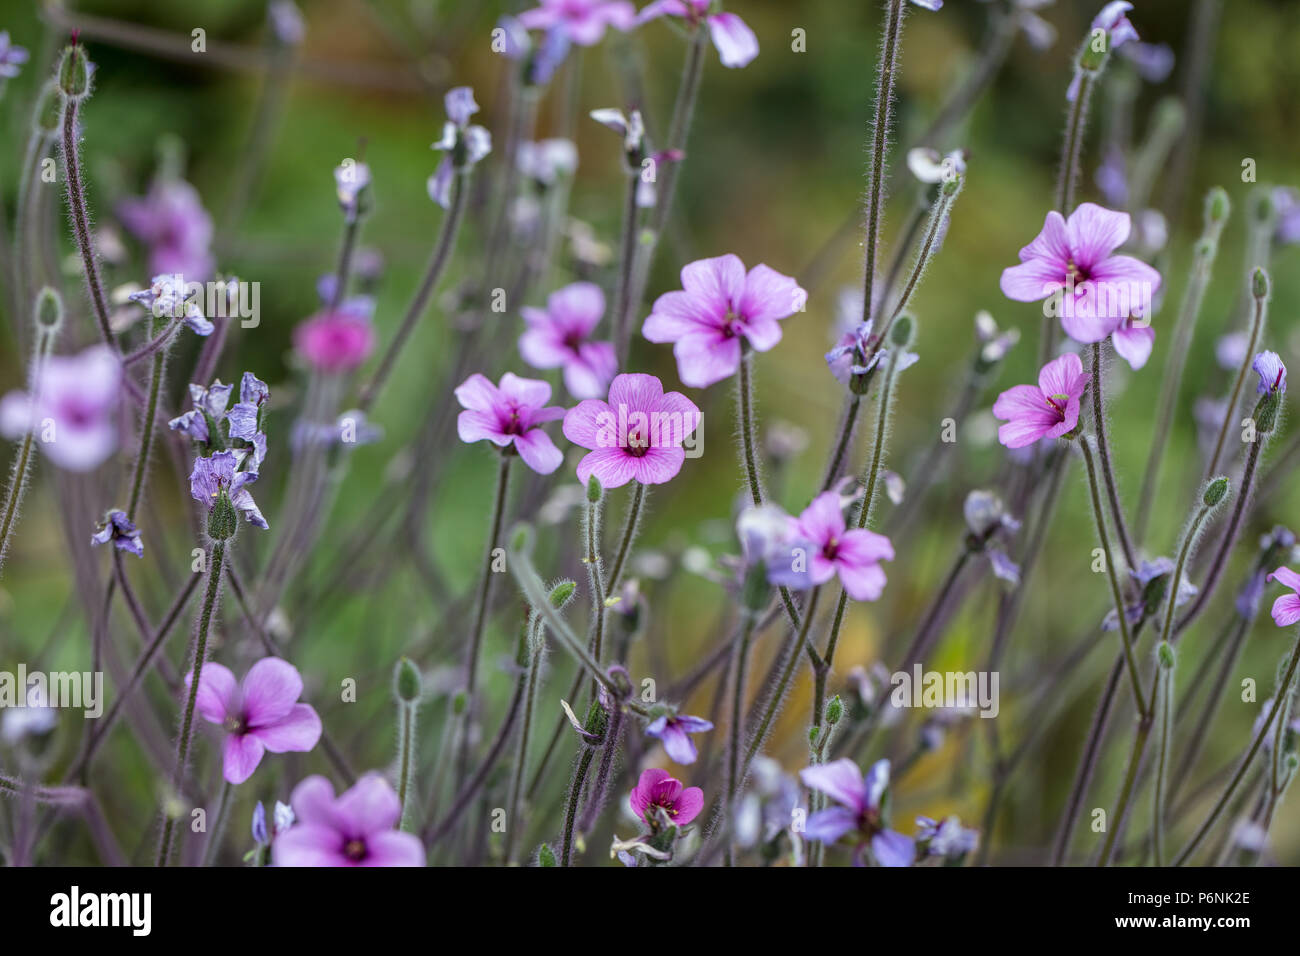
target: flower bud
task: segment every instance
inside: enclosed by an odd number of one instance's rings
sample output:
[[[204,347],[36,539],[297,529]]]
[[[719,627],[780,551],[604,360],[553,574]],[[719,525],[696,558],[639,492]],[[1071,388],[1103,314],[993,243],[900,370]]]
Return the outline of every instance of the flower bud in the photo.
[[[1209,190],[1206,200],[1205,209],[1205,218],[1210,224],[1220,225],[1227,219],[1231,206],[1228,195],[1222,187],[1216,186]]]
[[[510,543],[510,551],[525,555],[531,553],[533,542],[533,530],[531,525],[526,522],[519,522],[511,532]]]
[[[45,286],[38,292],[34,307],[34,318],[38,331],[52,334],[58,331],[63,321],[64,315],[64,309],[62,299],[58,292],[49,286]]]
[[[421,696],[421,679],[419,671],[408,658],[402,656],[397,663],[394,675],[394,682],[395,692],[398,700],[410,704],[418,702]]]
[[[827,723],[832,726],[836,725],[842,718],[844,709],[843,704],[839,695],[834,695],[827,705],[825,718]]]
[[[1176,656],[1173,647],[1166,641],[1162,641],[1157,650],[1157,658],[1161,669],[1170,670],[1175,666]]]
[[[892,345],[903,349],[910,346],[915,326],[914,318],[905,313],[896,318],[890,331],[890,340]]]
[[[603,487],[596,476],[593,473],[589,478],[586,489],[586,497],[588,502],[593,505],[600,503],[603,497]]]
[[[69,99],[75,101],[82,99],[90,92],[90,66],[84,47],[75,41],[63,51],[57,73],[60,91]]]
[[[567,579],[561,581],[554,586],[550,592],[549,596],[549,600],[553,607],[558,610],[563,608],[573,596],[576,590],[576,584],[573,580]]]
[[[1215,507],[1221,502],[1228,492],[1230,484],[1228,479],[1223,476],[1218,476],[1210,481],[1206,486],[1203,495],[1203,502],[1208,507]]]
[[[1254,271],[1252,278],[1252,290],[1253,296],[1257,299],[1264,299],[1268,297],[1270,289],[1270,280],[1267,272],[1263,269],[1257,267]]]
[[[33,115],[34,132],[50,137],[56,134],[60,126],[62,106],[62,97],[60,89],[57,83],[52,80],[45,84],[40,93],[37,107]]]
[[[208,536],[215,541],[222,542],[234,537],[237,527],[237,511],[224,489],[218,494],[212,509],[209,514],[207,528]]]
[[[548,844],[544,843],[539,847],[538,854],[538,865],[541,867],[556,867],[557,863],[554,851],[550,848]]]

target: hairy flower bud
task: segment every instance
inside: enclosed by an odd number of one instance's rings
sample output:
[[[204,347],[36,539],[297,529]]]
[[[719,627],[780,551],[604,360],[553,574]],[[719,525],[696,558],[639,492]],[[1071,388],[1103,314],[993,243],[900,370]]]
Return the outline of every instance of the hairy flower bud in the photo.
[[[394,681],[395,694],[400,701],[410,704],[418,701],[421,697],[422,685],[419,671],[407,657],[401,657],[395,666]]]
[[[75,41],[63,51],[57,73],[60,91],[70,100],[77,101],[85,97],[90,91],[90,65],[83,46]]]

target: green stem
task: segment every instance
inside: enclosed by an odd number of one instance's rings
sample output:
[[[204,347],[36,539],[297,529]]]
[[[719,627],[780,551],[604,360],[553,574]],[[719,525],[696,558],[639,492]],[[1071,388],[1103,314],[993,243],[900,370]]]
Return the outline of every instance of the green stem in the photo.
[[[742,779],[762,743],[781,703],[807,639],[809,627],[814,617],[822,586],[817,586],[811,592],[806,606],[803,611],[802,623],[797,630],[795,639],[787,654],[786,663],[776,685],[773,689],[762,717],[748,748],[739,775]]]
[[[567,805],[560,866],[569,867],[571,863],[576,816],[586,778],[596,751],[592,746],[583,746],[583,752],[572,780]]]
[[[399,737],[399,772],[397,793],[401,809],[399,817],[399,830],[410,831],[408,795],[414,743],[415,708],[406,701],[398,700]]]
[[[635,486],[632,499],[629,504],[619,544],[606,581],[605,590],[607,594],[616,593],[621,583],[624,570],[638,531],[642,511],[647,490],[647,486],[639,482],[634,482]]]
[[[103,340],[115,353],[121,354],[109,321],[109,311],[95,252],[77,146],[77,123],[78,101],[69,97],[64,104],[62,131],[62,149],[65,167],[66,195],[93,311]]]
[[[904,0],[889,0],[883,31],[883,41],[877,79],[870,152],[871,156],[865,215],[865,262],[863,316],[864,322],[870,322],[873,316],[872,305],[880,229],[883,218],[885,176],[889,141],[889,124],[899,55],[904,7]]]
[[[1092,344],[1092,398],[1094,426],[1103,479],[1113,520],[1127,568],[1132,569],[1137,567],[1136,557],[1129,535],[1114,475],[1107,434],[1103,391],[1102,342]]]
[[[529,627],[529,666],[527,676],[521,731],[517,743],[516,754],[506,806],[506,832],[504,854],[506,865],[510,865],[513,861],[516,834],[522,830],[520,805],[523,792],[523,782],[532,730],[536,698],[540,682],[541,667],[544,649],[544,635],[540,616],[534,613]]]
[[[154,354],[151,366],[150,388],[147,398],[141,425],[140,446],[137,455],[127,511],[128,520],[134,521],[143,491],[149,464],[154,426],[166,362],[166,348],[160,348]]]
[[[1159,867],[1164,865],[1164,823],[1167,795],[1167,766],[1171,737],[1174,685],[1172,668],[1159,665],[1156,706],[1159,713],[1160,729],[1153,811],[1153,845],[1155,865]]]
[[[638,215],[639,210],[637,200],[640,178],[638,170],[632,170],[627,177],[620,249],[620,264],[617,281],[613,319],[613,331],[618,367],[626,367],[630,343],[630,330],[633,288],[636,262]]]
[[[742,462],[753,506],[762,506],[764,498],[759,468],[756,444],[752,375],[752,351],[746,340],[742,340],[740,362],[737,380],[737,404],[741,419],[742,445]]]
[[[733,834],[737,798],[740,785],[740,750],[742,745],[743,709],[745,696],[749,648],[758,618],[753,614],[746,611],[740,639],[735,648],[732,679],[732,701],[728,766],[728,778],[726,811],[729,822],[726,839],[727,843],[725,857],[727,866],[732,865],[734,859]]]
[[[839,476],[852,441],[861,404],[861,396],[850,390],[846,404],[846,408],[843,418],[843,423],[838,440],[829,461],[819,490],[824,492],[830,489]]]
[[[1215,446],[1204,474],[1204,478],[1208,479],[1216,473],[1227,435],[1233,422],[1243,386],[1253,361],[1262,331],[1266,310],[1267,298],[1260,296],[1256,296],[1249,342],[1235,379],[1224,414],[1224,418],[1217,436]]]
[[[202,865],[208,867],[213,865],[219,850],[219,843],[222,838],[228,816],[231,786],[228,781],[223,780],[219,795],[217,812],[205,850]]]

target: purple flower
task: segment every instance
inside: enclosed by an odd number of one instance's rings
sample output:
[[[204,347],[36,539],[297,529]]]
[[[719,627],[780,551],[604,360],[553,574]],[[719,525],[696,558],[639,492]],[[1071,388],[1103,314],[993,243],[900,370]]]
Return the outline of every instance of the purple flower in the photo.
[[[272,0],[267,7],[268,22],[276,39],[285,46],[296,46],[302,43],[305,36],[305,27],[301,13],[291,0]]]
[[[36,397],[20,392],[11,392],[0,399],[0,433],[9,438],[18,438],[32,431],[46,454],[56,466],[70,471],[85,472],[95,469],[113,453],[117,444],[116,410],[121,389],[122,372],[120,362],[108,345],[94,345],[73,356],[52,356],[47,360],[33,389]]]
[[[267,828],[266,813],[263,803],[260,801],[256,804],[253,815],[251,829],[254,841],[261,846],[268,846],[281,834],[289,829],[294,823],[296,818],[291,807],[277,800],[274,807],[271,827],[269,833]]]
[[[335,309],[326,309],[316,313],[296,326],[293,332],[294,348],[314,369],[327,374],[348,373],[363,364],[372,352],[375,344],[375,334],[368,310],[365,306],[370,301],[348,300]]]
[[[310,705],[298,703],[304,685],[296,668],[280,658],[266,657],[254,664],[240,683],[224,665],[210,661],[202,668],[196,700],[197,711],[206,721],[221,726],[225,734],[223,746],[223,776],[228,783],[237,785],[246,781],[256,769],[265,753],[308,752],[314,748],[323,732],[320,718]],[[193,671],[184,677],[187,688],[192,683]]]
[[[551,396],[551,386],[545,381],[521,378],[507,371],[497,387],[481,374],[474,373],[454,391],[464,410],[458,416],[458,432],[462,442],[471,443],[486,439],[502,449],[512,446],[529,467],[540,474],[549,474],[561,465],[563,456],[550,437],[540,428],[542,424],[565,417],[565,410],[557,406],[545,407]]]
[[[769,503],[761,506],[745,508],[738,517],[736,528],[741,545],[744,566],[750,568],[761,567],[769,583],[804,591],[814,585],[808,566],[807,555],[816,549],[815,545],[803,536],[797,520],[789,515],[778,505]]]
[[[759,47],[755,34],[741,18],[733,14],[723,12],[709,13],[713,0],[654,0],[638,13],[635,19],[638,25],[663,16],[673,16],[685,19],[694,27],[703,22],[708,26],[712,42],[717,50],[723,66],[731,68],[744,67],[758,55]]]
[[[1018,253],[1022,264],[1004,269],[1000,285],[1005,296],[1016,301],[1035,302],[1063,292],[1059,313],[1062,326],[1070,337],[1081,343],[1096,343],[1115,333],[1117,351],[1139,352],[1136,337],[1146,338],[1150,330],[1124,324],[1132,316],[1150,316],[1152,296],[1161,285],[1161,276],[1154,268],[1132,257],[1111,254],[1128,239],[1132,225],[1128,214],[1109,210],[1092,203],[1082,203],[1066,221],[1056,210],[1048,213],[1042,232]]]
[[[689,734],[706,732],[713,729],[714,725],[709,721],[698,716],[675,715],[662,715],[651,721],[644,730],[647,734],[660,740],[668,757],[679,764],[687,765],[695,762],[699,754]]]
[[[291,803],[297,822],[274,841],[272,857],[275,866],[308,867],[359,866],[374,867],[400,866],[417,867],[426,865],[425,851],[417,835],[394,830],[401,816],[401,803],[390,784],[376,771],[363,776],[347,791],[336,798],[333,785],[323,776],[315,775],[303,780],[293,791]]]
[[[521,13],[518,19],[527,29],[550,30],[558,27],[574,43],[581,46],[592,46],[600,42],[609,26],[624,32],[632,28],[637,22],[637,14],[634,5],[626,0],[540,0],[540,6]]]
[[[979,834],[977,830],[966,828],[962,826],[958,817],[950,816],[940,822],[924,816],[916,818],[918,829],[916,841],[918,851],[926,856],[940,857],[949,862],[958,863],[978,846]]]
[[[1040,371],[1037,385],[1019,385],[1002,392],[992,407],[993,415],[1008,422],[999,428],[999,441],[1008,448],[1022,448],[1044,438],[1058,438],[1072,431],[1078,423],[1080,401],[1088,381],[1080,359],[1074,353],[1066,353],[1044,366]]]
[[[205,282],[213,275],[214,259],[210,249],[213,232],[212,220],[202,205],[198,192],[188,182],[173,178],[154,179],[146,196],[123,200],[118,207],[118,215],[128,230],[149,247],[150,274],[183,275],[186,281]]]
[[[1093,20],[1091,25],[1093,30],[1101,29],[1107,32],[1112,50],[1129,42],[1139,40],[1138,33],[1125,14],[1133,9],[1133,4],[1127,0],[1111,0],[1102,9]]]
[[[235,508],[243,512],[248,523],[267,531],[269,526],[246,487],[259,477],[255,471],[235,471],[246,456],[232,451],[220,451],[209,457],[197,457],[190,478],[191,495],[197,501],[205,505],[208,512],[212,511],[220,494],[226,494]]]
[[[143,557],[142,539],[136,527],[130,520],[124,511],[114,508],[106,513],[103,521],[91,538],[92,546],[109,543],[111,541],[117,550],[126,551],[138,557]]]
[[[1300,242],[1300,190],[1289,187],[1278,187],[1273,190],[1271,197],[1277,220],[1274,236],[1276,241],[1285,244],[1292,244]]]
[[[871,322],[863,322],[841,335],[836,345],[824,357],[833,375],[843,384],[855,387],[855,379],[862,381],[861,377],[877,368],[889,357],[890,351],[888,347],[877,347],[878,336],[873,334]],[[903,351],[898,356],[896,371],[906,370],[920,360],[915,352]]]
[[[205,337],[211,334],[214,328],[213,324],[205,318],[199,303],[203,288],[199,280],[187,280],[183,274],[158,274],[152,278],[150,288],[132,294],[127,298],[142,305],[156,318],[182,319],[187,326],[199,336]]]
[[[371,183],[371,173],[368,164],[348,160],[336,167],[333,172],[336,188],[336,195],[340,207],[349,223],[355,218],[360,210],[360,195]]]
[[[578,167],[578,153],[573,141],[562,137],[519,143],[515,165],[521,173],[542,187],[551,187],[563,177],[572,175]]]
[[[605,299],[600,287],[588,282],[576,282],[549,295],[545,310],[525,306],[520,310],[528,328],[519,339],[520,355],[533,367],[541,369],[563,368],[565,388],[577,399],[594,399],[606,394],[610,382],[617,370],[615,351],[611,343],[588,340],[605,312]]]
[[[643,770],[636,786],[630,793],[630,806],[637,816],[653,830],[657,830],[666,816],[667,822],[680,828],[691,822],[703,809],[703,791],[698,787],[683,788],[682,783],[669,775],[667,771],[657,768]]]
[[[29,57],[28,51],[24,48],[11,43],[9,31],[0,31],[0,77],[11,79],[17,77],[19,73],[19,66],[27,61]]]
[[[887,578],[879,562],[894,559],[894,550],[889,538],[864,528],[847,529],[839,493],[828,491],[817,496],[797,519],[798,534],[810,543],[813,550],[807,557],[808,569],[813,585],[821,585],[838,575],[844,589],[854,601],[875,601],[882,595]]]
[[[198,443],[208,444],[211,437],[210,421],[214,427],[225,416],[229,398],[233,385],[223,385],[218,378],[208,389],[191,383],[189,389],[193,408],[167,423],[171,430],[180,432]]]
[[[1287,371],[1285,365],[1277,353],[1270,351],[1264,351],[1257,354],[1252,363],[1252,368],[1259,376],[1260,380],[1257,386],[1257,394],[1271,393],[1280,391],[1285,392],[1287,381]]]
[[[681,381],[691,387],[707,387],[736,373],[741,359],[741,338],[760,353],[774,347],[783,336],[778,322],[802,310],[808,294],[793,279],[761,264],[746,273],[744,263],[734,254],[689,263],[681,272],[682,290],[660,295],[643,327],[643,336],[653,343],[673,343]]]
[[[491,152],[491,135],[483,126],[469,124],[470,117],[479,110],[470,87],[457,87],[448,91],[444,99],[446,112],[449,118],[444,127],[442,138],[430,147],[445,153],[439,165],[426,184],[429,197],[445,209],[450,207],[452,180],[457,173],[462,173],[486,157]]]
[[[1280,596],[1274,602],[1271,613],[1276,624],[1280,627],[1287,627],[1300,621],[1300,592],[1300,575],[1285,566],[1280,566],[1266,577],[1268,581],[1277,580],[1285,586],[1291,589],[1293,593]]]
[[[699,408],[679,392],[664,393],[660,379],[646,374],[620,374],[611,381],[607,401],[587,398],[564,414],[563,434],[574,444],[591,450],[577,465],[577,477],[585,485],[593,473],[604,488],[616,488],[634,479],[642,484],[666,483],[678,474],[686,457],[682,444],[698,427],[701,417]]]
[[[856,833],[859,845],[869,844],[876,863],[888,867],[907,867],[915,861],[915,847],[912,839],[886,828],[881,814],[889,785],[890,763],[886,758],[876,762],[865,777],[851,759],[843,758],[832,763],[815,765],[800,771],[800,777],[805,786],[824,793],[839,805],[818,811],[807,820],[805,836],[809,839],[833,844],[846,834]]]

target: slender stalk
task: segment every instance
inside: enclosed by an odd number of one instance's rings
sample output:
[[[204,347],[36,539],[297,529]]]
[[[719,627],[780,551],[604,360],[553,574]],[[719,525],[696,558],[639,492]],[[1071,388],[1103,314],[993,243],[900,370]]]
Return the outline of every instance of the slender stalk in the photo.
[[[610,594],[616,593],[621,583],[624,570],[639,528],[640,520],[647,491],[647,486],[639,482],[634,482],[635,486],[632,499],[629,504],[619,544],[605,584],[605,593]]]
[[[570,786],[565,819],[560,866],[566,867],[571,865],[576,816],[582,793],[590,767],[596,751],[594,747],[584,746]]]
[[[230,799],[231,784],[223,779],[218,799],[217,811],[208,841],[204,851],[202,863],[204,867],[212,866],[216,859],[228,816]]]
[[[513,863],[516,835],[523,829],[520,806],[523,795],[523,785],[538,690],[541,683],[541,673],[545,647],[541,618],[534,611],[529,630],[529,660],[521,729],[517,742],[516,752],[506,806],[506,830],[504,856],[506,865]]]
[[[1153,718],[1143,712],[1139,717],[1137,731],[1117,806],[1108,821],[1107,835],[1097,865],[1102,868],[1108,865],[1119,833],[1123,828],[1124,821],[1133,792],[1134,786],[1153,724]]]
[[[151,367],[150,385],[141,425],[140,444],[136,459],[127,513],[129,520],[134,521],[144,488],[149,465],[153,434],[160,393],[165,372],[167,353],[165,348],[160,348],[154,354]]]
[[[1211,726],[1220,706],[1230,678],[1238,660],[1241,648],[1252,621],[1248,618],[1234,616],[1235,620],[1231,632],[1227,649],[1206,701],[1198,710],[1198,719],[1186,743],[1183,756],[1173,777],[1171,797],[1177,794],[1196,764]],[[1191,686],[1198,684],[1194,679]]]
[[[960,191],[962,181],[960,177],[942,184],[932,209],[926,235],[918,252],[907,282],[879,338],[880,343],[884,343],[894,322],[905,310],[926,269],[937,250],[938,236],[949,216],[957,195]]]
[[[1214,449],[1203,476],[1206,479],[1216,473],[1224,448],[1226,437],[1233,423],[1244,383],[1249,372],[1261,336],[1266,314],[1267,296],[1255,295],[1253,317],[1248,345],[1234,381],[1220,429],[1217,436]]]
[[[883,216],[885,181],[892,103],[900,53],[904,0],[888,0],[878,69],[870,151],[871,157],[866,198],[864,246],[865,250],[863,320],[869,323],[873,316],[873,295],[880,233]]]
[[[740,639],[735,648],[732,671],[732,702],[729,735],[727,794],[726,812],[728,821],[727,843],[725,855],[726,865],[731,866],[734,860],[733,833],[737,798],[740,785],[740,753],[742,744],[743,714],[746,687],[748,655],[757,619],[756,615],[745,612]]]
[[[752,351],[746,340],[742,340],[741,349],[742,353],[737,378],[737,407],[741,420],[742,446],[742,464],[745,474],[751,499],[754,506],[762,506],[764,498],[758,460],[752,379]]]
[[[409,788],[413,758],[415,727],[415,708],[406,702],[398,700],[399,737],[398,748],[399,765],[397,795],[401,809],[399,816],[399,830],[409,830]]]
[[[1153,813],[1153,847],[1155,866],[1164,866],[1164,822],[1168,790],[1167,781],[1167,770],[1173,713],[1174,675],[1171,655],[1168,665],[1162,659],[1158,664],[1158,679],[1156,693],[1160,726]],[[1167,646],[1162,644],[1162,653]]]
[[[822,586],[818,586],[811,591],[808,601],[803,611],[803,620],[796,632],[795,639],[787,652],[786,664],[768,700],[765,710],[747,749],[739,774],[742,779],[759,748],[762,744],[778,709],[781,704],[793,673],[806,643],[809,627],[814,617]]]
[[[481,648],[493,578],[494,553],[499,545],[508,495],[510,465],[513,459],[513,455],[502,455],[499,464],[493,513],[476,604],[467,657],[467,688],[471,701],[475,694]]]
[[[92,307],[103,340],[116,353],[121,354],[109,321],[109,311],[93,243],[85,190],[78,153],[77,134],[77,115],[79,104],[77,98],[65,98],[62,128],[62,151],[65,168],[66,199],[70,212]]]
[[[630,343],[630,330],[633,289],[637,255],[638,209],[637,197],[640,181],[639,170],[631,170],[627,176],[620,248],[620,263],[614,300],[613,335],[619,369],[626,367]]]
[[[25,432],[12,470],[6,495],[3,517],[0,521],[0,571],[2,571],[12,532],[16,525],[22,499],[25,494],[35,439],[35,410],[38,404],[44,365],[53,345],[53,335],[38,327],[34,349],[29,388],[30,394],[29,401],[34,414]]]
[[[586,551],[584,562],[587,567],[589,586],[591,594],[591,635],[590,648],[594,659],[599,663],[603,663],[604,651],[603,644],[606,609],[606,594],[602,577],[601,553],[598,544],[600,533],[603,495],[598,493],[594,501],[589,495],[584,524]],[[592,690],[593,697],[597,692],[597,685],[593,679]]]
[[[850,390],[848,397],[838,440],[829,459],[820,488],[822,492],[829,490],[841,474],[848,451],[853,439],[857,420],[861,405],[861,396]]]
[[[1113,521],[1127,568],[1132,569],[1137,567],[1136,555],[1128,532],[1123,509],[1118,492],[1109,448],[1103,392],[1102,342],[1092,344],[1092,402],[1095,434],[1103,479]]]

